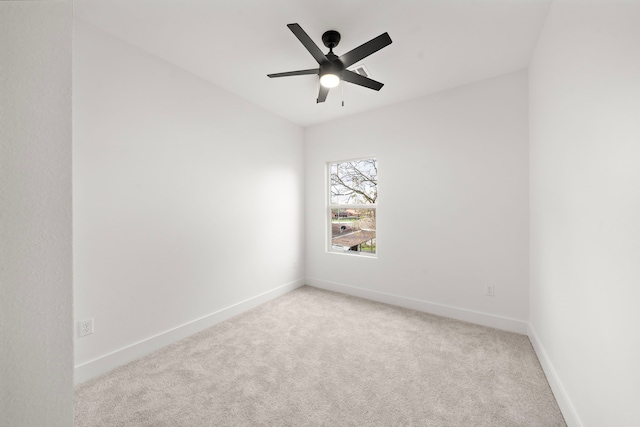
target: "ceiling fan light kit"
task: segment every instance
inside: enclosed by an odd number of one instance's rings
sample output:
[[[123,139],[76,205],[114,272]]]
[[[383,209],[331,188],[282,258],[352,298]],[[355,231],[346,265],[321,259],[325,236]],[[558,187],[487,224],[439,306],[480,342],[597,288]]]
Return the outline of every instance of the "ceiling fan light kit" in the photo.
[[[295,23],[286,25],[300,41],[319,64],[319,68],[271,74],[267,74],[269,78],[303,75],[319,75],[320,87],[317,99],[318,103],[325,101],[330,88],[338,87],[340,80],[378,91],[382,88],[383,84],[347,69],[350,66],[392,43],[388,33],[384,33],[339,57],[333,53],[333,49],[339,44],[341,37],[339,32],[332,30],[325,32],[322,37],[323,44],[330,50],[325,55],[299,25]]]
[[[320,84],[326,88],[333,88],[337,86],[340,82],[340,78],[338,75],[330,73],[326,73],[326,74],[320,76]]]

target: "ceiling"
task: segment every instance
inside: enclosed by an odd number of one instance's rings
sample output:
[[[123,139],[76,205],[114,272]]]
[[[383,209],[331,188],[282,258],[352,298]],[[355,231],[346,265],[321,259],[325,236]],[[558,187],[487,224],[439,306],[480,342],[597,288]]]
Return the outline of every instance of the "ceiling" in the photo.
[[[550,4],[550,0],[218,0],[74,0],[75,16],[165,60],[208,80],[276,114],[302,126],[308,126],[527,68]],[[342,39],[335,52],[338,56],[387,31],[394,43],[361,61],[373,78],[386,85],[378,92],[347,83],[331,90],[325,103],[316,104],[318,77],[311,75],[269,79],[266,74],[318,67],[317,63],[287,27],[288,23],[298,23],[326,53],[320,37],[326,30],[333,29],[341,33]]]

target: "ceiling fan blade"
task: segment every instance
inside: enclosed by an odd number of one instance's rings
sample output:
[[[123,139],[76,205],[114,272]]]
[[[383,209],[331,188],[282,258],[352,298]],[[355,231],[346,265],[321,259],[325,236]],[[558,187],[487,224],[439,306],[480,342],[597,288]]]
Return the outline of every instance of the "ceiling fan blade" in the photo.
[[[267,76],[271,78],[280,77],[294,76],[303,75],[308,75],[313,74],[318,75],[320,70],[318,68],[314,69],[311,69],[295,71],[278,73],[268,74]]]
[[[387,32],[365,43],[346,53],[339,58],[344,65],[345,68],[350,66],[370,55],[387,46],[393,42]]]
[[[311,54],[319,64],[328,61],[325,55],[320,49],[300,26],[298,23],[287,24],[288,27],[300,41]]]
[[[341,76],[344,81],[348,82],[365,87],[378,91],[384,86],[384,84],[368,78],[356,73],[349,70],[343,70]]]
[[[323,87],[325,86],[320,85],[319,94],[318,93],[317,103],[325,102],[326,99],[329,91],[329,88]]]

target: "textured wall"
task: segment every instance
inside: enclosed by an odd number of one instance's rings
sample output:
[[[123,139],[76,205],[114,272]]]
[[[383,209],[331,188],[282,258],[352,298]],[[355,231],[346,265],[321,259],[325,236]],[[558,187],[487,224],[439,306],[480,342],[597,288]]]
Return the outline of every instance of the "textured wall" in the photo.
[[[533,59],[530,71],[531,129],[530,149],[531,191],[531,262],[530,319],[532,331],[538,339],[541,357],[570,426],[623,426],[640,425],[640,335],[637,330],[640,323],[640,164],[640,1],[601,1],[583,2],[556,0],[552,6]]]
[[[71,49],[72,39],[71,2],[0,2],[0,305],[0,424],[13,427],[32,426],[72,426],[72,380],[73,376],[72,299],[71,138]]]

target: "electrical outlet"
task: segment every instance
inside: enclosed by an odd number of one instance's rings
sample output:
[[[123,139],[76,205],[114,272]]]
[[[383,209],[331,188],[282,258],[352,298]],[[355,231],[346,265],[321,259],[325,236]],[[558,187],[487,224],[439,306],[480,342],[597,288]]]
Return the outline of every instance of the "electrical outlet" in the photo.
[[[488,285],[490,286],[486,286],[485,291],[485,295],[491,297],[493,297],[495,294],[495,290],[493,285]]]
[[[94,327],[93,318],[91,318],[79,322],[78,327],[78,329],[79,337],[83,337],[94,333]]]

